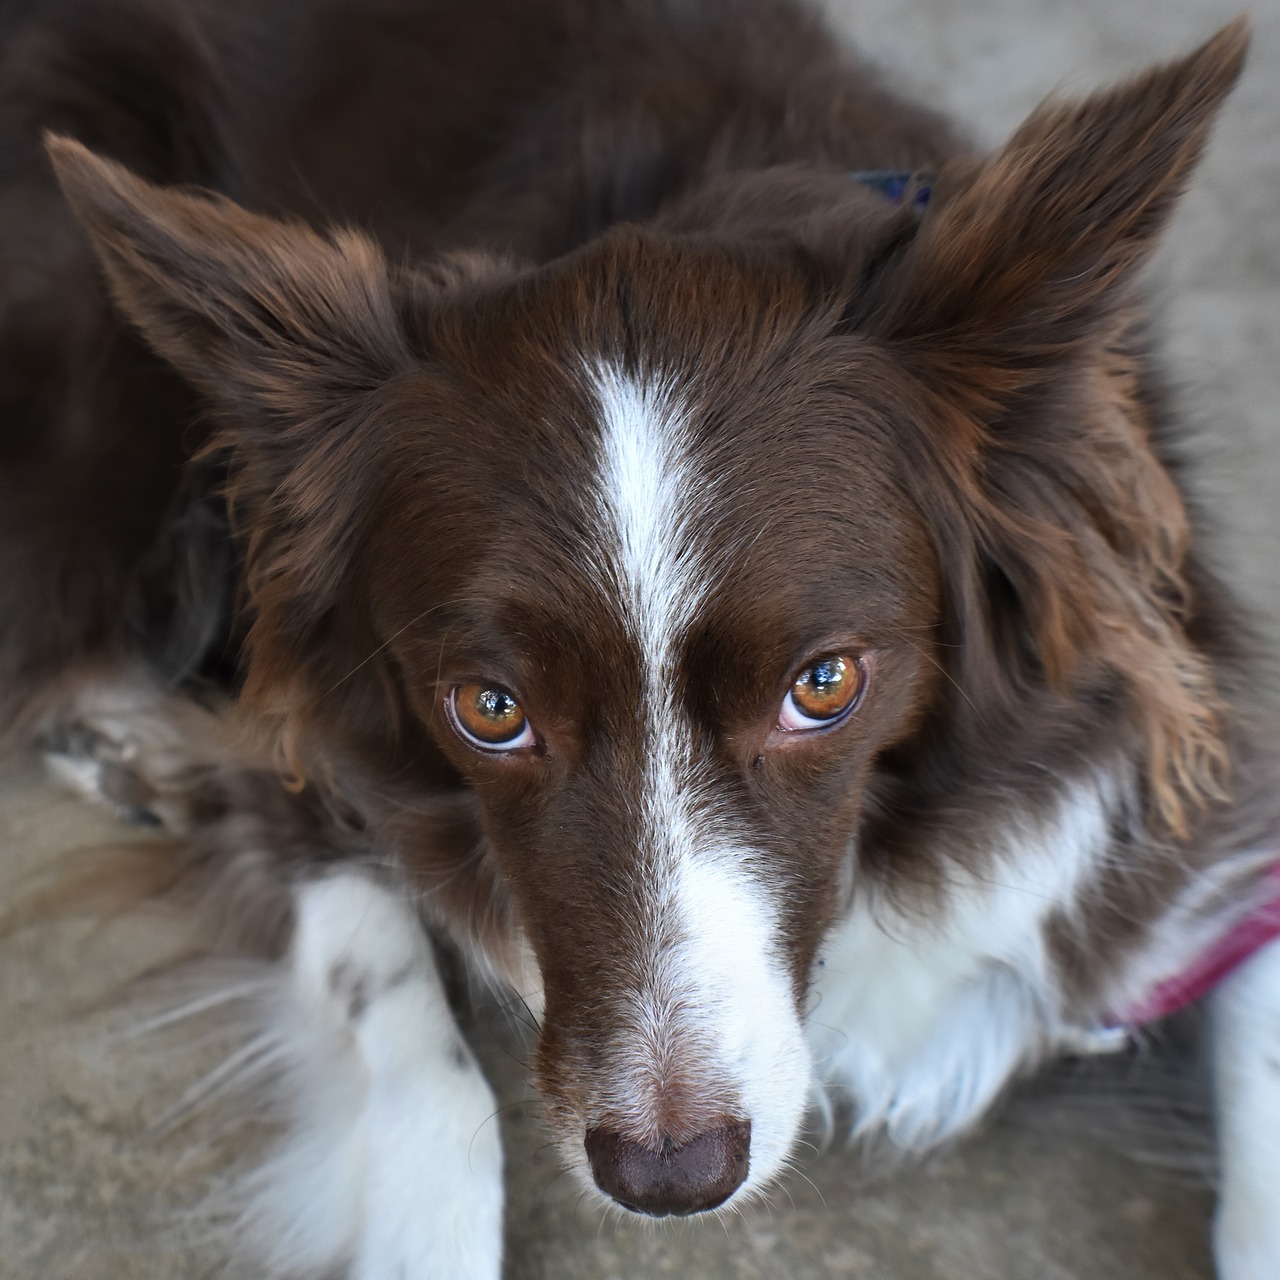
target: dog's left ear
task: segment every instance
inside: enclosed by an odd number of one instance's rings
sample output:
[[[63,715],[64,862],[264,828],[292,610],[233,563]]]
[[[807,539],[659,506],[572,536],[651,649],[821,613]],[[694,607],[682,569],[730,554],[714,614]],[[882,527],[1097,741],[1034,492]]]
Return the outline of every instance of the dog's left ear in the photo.
[[[940,174],[929,211],[902,259],[884,275],[882,297],[865,300],[868,327],[925,380],[980,417],[998,416],[1006,402],[1054,370],[1055,362],[1096,336],[1166,223],[1198,160],[1213,119],[1241,71],[1248,43],[1248,23],[1242,18],[1227,26],[1191,55],[1078,103],[1049,103],[1036,110],[1002,149],[978,166],[963,160]]]
[[[923,500],[945,560],[960,638],[956,679],[988,734],[1003,689],[1044,685],[1063,693],[1083,678],[1121,688],[1145,742],[1151,814],[1167,832],[1186,835],[1191,813],[1222,793],[1226,757],[1221,738],[1221,707],[1211,666],[1187,636],[1187,621],[1197,610],[1186,571],[1190,532],[1183,498],[1153,448],[1141,389],[1144,346],[1133,284],[1192,173],[1218,109],[1241,71],[1249,35],[1244,20],[1229,25],[1191,55],[1077,104],[1048,104],[1032,114],[1007,145],[985,161],[961,160],[942,172],[918,231],[874,277],[856,315],[859,328],[880,342],[925,392],[920,415],[927,424],[931,451],[945,477]]]

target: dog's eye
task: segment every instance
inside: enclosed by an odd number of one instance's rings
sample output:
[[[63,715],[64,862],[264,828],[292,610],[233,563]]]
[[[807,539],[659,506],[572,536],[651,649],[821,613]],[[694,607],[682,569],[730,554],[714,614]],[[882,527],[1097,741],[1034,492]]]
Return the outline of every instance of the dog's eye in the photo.
[[[475,683],[453,687],[447,703],[453,725],[463,739],[470,745],[486,751],[510,751],[534,745],[536,739],[529,721],[513,695],[502,686]]]
[[[784,699],[779,714],[777,729],[789,732],[826,728],[838,723],[855,710],[860,701],[867,682],[867,667],[863,661],[846,655],[833,655],[818,660],[801,672]]]

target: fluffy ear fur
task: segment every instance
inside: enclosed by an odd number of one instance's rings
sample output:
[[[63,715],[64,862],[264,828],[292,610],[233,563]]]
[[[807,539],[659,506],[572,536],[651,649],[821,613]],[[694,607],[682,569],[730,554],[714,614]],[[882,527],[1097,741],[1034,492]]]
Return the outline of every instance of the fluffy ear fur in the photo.
[[[1240,75],[1248,43],[1248,23],[1239,18],[1186,58],[1153,70],[1127,84],[1076,103],[1046,103],[1031,115],[1004,148],[976,167],[960,160],[940,174],[932,207],[893,275],[879,309],[875,332],[930,383],[982,418],[1000,414],[1012,396],[1027,390],[1054,368],[1054,360],[1090,342],[1116,308],[1135,268],[1147,257],[1193,172],[1216,112]]]
[[[118,304],[164,357],[194,384],[226,408],[251,420],[266,415],[293,421],[327,410],[336,394],[365,392],[381,385],[409,363],[407,345],[395,313],[387,264],[379,249],[365,236],[346,230],[323,236],[307,226],[250,213],[219,195],[157,188],[68,138],[49,137],[46,146],[65,195],[93,241]]]
[[[370,239],[352,231],[322,235],[304,225],[257,216],[216,195],[157,188],[67,138],[49,138],[47,148],[66,196],[89,233],[119,305],[159,352],[220,409],[221,427],[213,446],[228,452],[233,515],[245,542],[250,617],[246,698],[262,706],[279,703],[279,673],[303,671],[334,637],[333,626],[360,627],[353,610],[339,620],[331,610],[370,502],[378,435],[379,391],[413,362],[400,322],[386,260]]]
[[[1230,24],[1192,55],[1076,104],[1050,103],[1036,110],[1005,147],[983,162],[960,161],[940,175],[933,203],[916,234],[875,278],[863,299],[860,323],[915,375],[931,430],[930,453],[947,474],[958,504],[938,538],[945,557],[964,562],[951,570],[958,615],[983,634],[965,636],[962,683],[976,697],[1023,670],[1026,684],[1062,689],[1082,679],[1124,691],[1147,751],[1149,796],[1157,825],[1184,836],[1191,808],[1222,792],[1219,706],[1211,673],[1185,631],[1195,608],[1187,583],[1188,517],[1178,492],[1151,443],[1149,413],[1152,382],[1132,286],[1196,164],[1214,116],[1241,70],[1249,36],[1243,20]]]

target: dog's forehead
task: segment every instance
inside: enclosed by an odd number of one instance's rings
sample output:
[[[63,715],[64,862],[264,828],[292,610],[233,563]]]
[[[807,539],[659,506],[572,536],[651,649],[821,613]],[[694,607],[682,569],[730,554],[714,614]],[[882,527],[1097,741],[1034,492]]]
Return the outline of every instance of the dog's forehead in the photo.
[[[841,425],[771,416],[777,439],[707,420],[733,412],[697,399],[697,385],[656,371],[640,374],[597,357],[579,372],[586,430],[546,432],[524,452],[489,452],[476,467],[466,516],[450,522],[452,576],[445,590],[457,606],[441,613],[439,625],[493,653],[511,647],[551,666],[609,660],[615,672],[633,663],[638,651],[673,654],[709,640],[718,649],[752,648],[762,663],[784,664],[823,640],[876,643],[886,628],[920,622],[911,613],[932,570],[925,537],[887,474]]]
[[[630,491],[663,500],[663,479],[677,473],[695,488],[680,495],[682,504],[702,507],[701,527],[750,517],[765,507],[793,522],[813,510],[826,519],[890,518],[902,508],[901,459],[871,392],[883,403],[884,361],[873,358],[865,340],[838,332],[842,305],[832,291],[785,254],[742,255],[716,245],[622,235],[482,298],[449,308],[433,354],[452,379],[452,403],[443,406],[467,453],[456,465],[494,479],[519,477],[508,496],[559,520],[573,507],[595,508],[601,479],[613,485],[632,467]]]
[[[831,318],[794,271],[728,261],[717,255],[625,246],[491,299],[472,314],[456,309],[435,352],[443,376],[432,383],[429,404],[407,406],[423,418],[424,447],[447,479],[420,508],[427,534],[448,551],[436,560],[455,569],[445,589],[495,639],[557,633],[556,658],[572,651],[574,636],[596,652],[620,626],[632,651],[683,643],[691,634],[764,635],[781,648],[825,635],[858,638],[879,622],[901,623],[929,570],[922,523],[905,495],[892,434],[862,389],[857,340],[832,334]]]

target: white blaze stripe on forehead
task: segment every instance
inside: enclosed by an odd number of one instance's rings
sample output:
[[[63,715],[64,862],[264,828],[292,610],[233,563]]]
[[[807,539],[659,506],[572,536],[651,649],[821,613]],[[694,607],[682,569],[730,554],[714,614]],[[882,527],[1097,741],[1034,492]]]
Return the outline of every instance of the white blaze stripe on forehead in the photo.
[[[661,1084],[672,1063],[680,1063],[682,1105],[690,1106],[689,1087],[708,1091],[695,1108],[708,1119],[747,1118],[752,1124],[750,1185],[766,1182],[782,1165],[802,1118],[809,1079],[809,1056],[779,944],[777,893],[750,872],[747,858],[701,779],[691,726],[675,694],[679,645],[712,583],[715,569],[696,535],[700,509],[714,491],[714,480],[699,471],[689,451],[686,409],[669,381],[654,377],[641,381],[608,367],[596,367],[590,377],[600,407],[602,439],[598,502],[602,543],[593,557],[604,589],[615,597],[643,662],[645,758],[638,860],[649,879],[637,908],[648,953],[636,957],[639,980],[633,999],[631,1026],[621,1026],[606,1104],[639,1131],[652,1130],[663,1104]]]
[[[626,618],[640,644],[652,678],[672,660],[679,633],[692,617],[705,587],[699,575],[707,569],[700,562],[689,527],[689,513],[708,486],[686,451],[686,412],[669,383],[656,377],[643,384],[603,365],[593,370],[592,381],[601,412],[602,449],[600,495],[607,546],[602,549],[601,566],[623,593]]]

